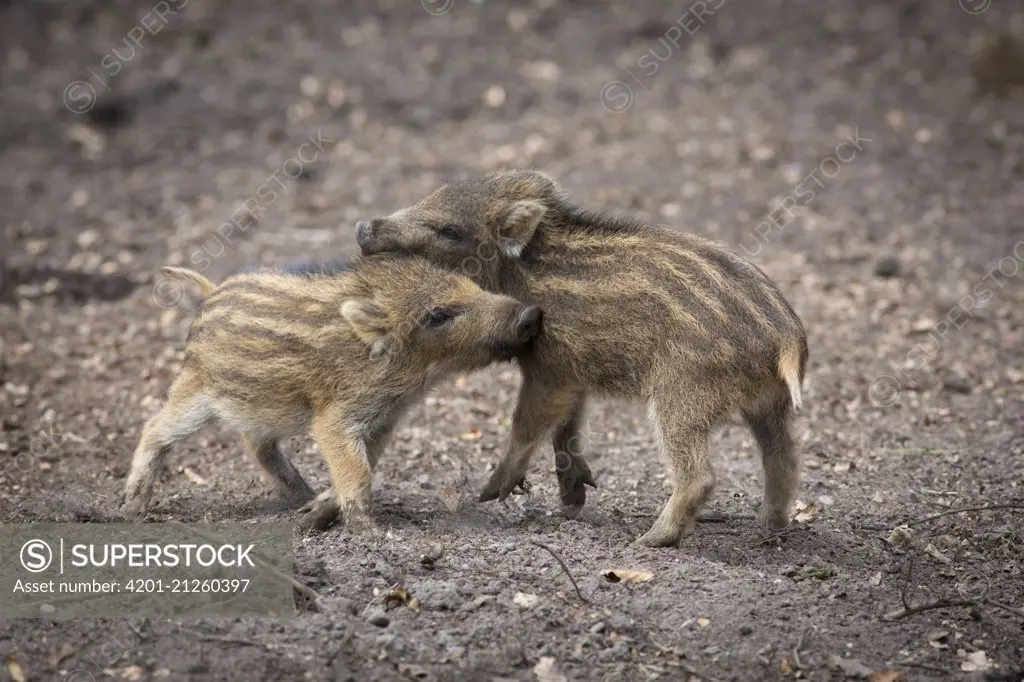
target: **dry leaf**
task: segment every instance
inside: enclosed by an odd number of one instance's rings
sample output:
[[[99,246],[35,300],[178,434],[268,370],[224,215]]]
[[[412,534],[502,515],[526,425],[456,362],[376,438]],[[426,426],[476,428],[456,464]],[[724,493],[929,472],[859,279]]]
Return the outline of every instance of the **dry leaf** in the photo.
[[[601,572],[602,576],[610,582],[616,583],[621,582],[634,583],[638,583],[650,581],[653,577],[652,573],[645,571],[622,568],[606,569]]]
[[[442,501],[451,513],[455,513],[459,510],[461,496],[459,492],[453,487],[446,487],[440,494]]]
[[[462,440],[477,440],[481,438],[482,434],[479,430],[475,428],[471,428],[470,430],[460,435],[459,438]]]
[[[51,650],[49,656],[49,661],[51,668],[57,669],[64,660],[71,656],[77,651],[77,647],[66,643],[59,647]]]
[[[987,658],[986,652],[979,650],[966,654],[966,659],[961,665],[961,670],[969,672],[978,672],[988,670],[994,666]],[[958,650],[958,655],[964,651]]]
[[[873,673],[870,678],[870,682],[896,682],[902,679],[902,673],[898,671],[890,669],[887,669],[879,671]]]
[[[14,682],[25,682],[26,678],[23,669],[14,657],[9,655],[5,659],[5,664],[11,677]]]
[[[785,675],[789,675],[793,672],[793,668],[791,663],[787,658],[783,658],[781,662],[779,667],[780,671]]]
[[[389,610],[395,606],[404,605],[417,612],[421,610],[421,602],[416,598],[411,596],[407,589],[402,586],[398,586],[385,596],[383,601],[385,610]]]
[[[532,608],[538,604],[540,600],[538,596],[529,593],[517,592],[513,598],[513,602],[522,608],[527,609]]]
[[[405,604],[409,599],[409,595],[406,589],[402,586],[398,586],[388,593],[384,598],[383,602],[385,610],[388,610],[398,605]]]
[[[119,672],[122,678],[131,682],[136,682],[141,679],[143,673],[143,669],[135,664],[124,668]]]
[[[869,583],[873,586],[879,586],[882,580],[882,573],[879,571],[874,574],[869,580]]]
[[[540,658],[533,671],[537,677],[539,682],[568,682],[566,677],[555,669],[555,659],[552,657],[545,656]]]
[[[797,501],[795,507],[796,512],[792,519],[799,523],[807,523],[815,518],[817,509],[815,503],[805,503],[801,501]]]
[[[710,619],[702,617],[696,620],[696,623],[701,627],[706,627],[711,623]]]
[[[193,483],[202,486],[206,486],[208,485],[207,481],[191,468],[186,466],[183,470],[184,475]]]

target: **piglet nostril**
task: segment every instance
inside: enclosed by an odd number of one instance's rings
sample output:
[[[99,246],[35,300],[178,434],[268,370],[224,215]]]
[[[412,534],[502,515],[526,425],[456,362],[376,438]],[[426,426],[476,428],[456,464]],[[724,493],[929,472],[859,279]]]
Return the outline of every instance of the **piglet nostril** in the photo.
[[[517,323],[517,338],[522,342],[527,342],[537,337],[541,330],[542,326],[543,312],[537,305],[530,305],[521,310],[518,316]]]

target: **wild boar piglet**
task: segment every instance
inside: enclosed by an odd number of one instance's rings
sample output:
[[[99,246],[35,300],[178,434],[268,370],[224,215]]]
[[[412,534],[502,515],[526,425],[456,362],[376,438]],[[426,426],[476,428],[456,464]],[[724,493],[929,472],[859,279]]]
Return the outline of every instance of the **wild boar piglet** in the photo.
[[[280,439],[307,432],[318,442],[333,484],[312,506],[316,524],[324,525],[340,511],[346,524],[358,531],[374,528],[369,515],[371,474],[391,430],[406,409],[434,384],[455,372],[468,372],[498,361],[509,361],[526,351],[541,330],[543,313],[536,305],[524,305],[509,296],[486,292],[468,278],[445,271],[419,258],[361,258],[348,270],[327,275],[260,272],[233,276],[217,287],[199,273],[171,266],[164,271],[196,282],[206,297],[189,331],[182,369],[172,384],[165,406],[145,424],[122,495],[122,511],[136,516],[146,510],[161,461],[172,446],[216,419],[242,433],[245,448],[282,495],[297,504],[312,501],[313,493],[301,475],[277,447]]]
[[[544,308],[546,325],[531,354],[520,361],[523,381],[505,454],[481,494],[481,500],[504,499],[524,480],[532,451],[552,432],[561,497],[568,516],[577,515],[594,480],[583,456],[583,409],[587,394],[623,397],[646,402],[657,440],[668,461],[674,491],[652,528],[639,541],[651,546],[674,545],[693,522],[714,487],[714,475],[708,454],[708,436],[713,427],[730,414],[741,412],[760,446],[765,476],[764,498],[757,519],[767,531],[786,527],[799,482],[798,458],[790,432],[790,413],[799,408],[808,347],[802,323],[775,284],[758,267],[721,245],[696,235],[580,207],[544,174],[534,171],[505,171],[443,186],[417,204],[357,226],[357,239],[363,254],[413,253],[473,278],[480,286]]]

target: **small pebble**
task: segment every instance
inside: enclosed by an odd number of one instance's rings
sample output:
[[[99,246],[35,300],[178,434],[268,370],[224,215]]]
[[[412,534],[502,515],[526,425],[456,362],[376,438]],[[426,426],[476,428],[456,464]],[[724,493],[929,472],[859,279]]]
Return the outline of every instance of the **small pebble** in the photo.
[[[484,101],[486,105],[491,108],[497,108],[502,106],[506,99],[506,91],[499,85],[492,85],[484,92]]]
[[[321,82],[314,75],[306,75],[301,78],[300,83],[300,88],[303,94],[308,97],[314,98],[320,95],[323,89]]]
[[[968,394],[971,392],[971,388],[966,378],[959,376],[952,376],[943,383],[944,388],[949,391],[960,394]]]
[[[894,256],[885,256],[876,261],[873,272],[876,276],[884,278],[891,278],[897,276],[900,271],[900,261]]]
[[[383,628],[388,626],[390,622],[389,618],[382,609],[372,609],[367,615],[368,622],[375,626]]]

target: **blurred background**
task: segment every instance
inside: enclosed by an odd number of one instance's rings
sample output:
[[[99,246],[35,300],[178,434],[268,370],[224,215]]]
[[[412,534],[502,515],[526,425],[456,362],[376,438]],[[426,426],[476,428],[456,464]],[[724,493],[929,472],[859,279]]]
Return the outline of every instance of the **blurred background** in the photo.
[[[335,259],[355,252],[354,223],[411,204],[443,182],[505,167],[535,167],[555,177],[584,204],[629,212],[723,241],[762,265],[805,321],[811,339],[803,506],[816,521],[781,549],[759,545],[746,521],[716,526],[740,538],[709,538],[705,526],[675,554],[637,553],[629,545],[668,495],[641,408],[596,406],[592,429],[600,491],[592,493],[587,518],[562,525],[547,453],[538,453],[534,500],[513,508],[467,506],[504,439],[518,378],[506,368],[458,379],[414,411],[378,475],[380,518],[409,543],[385,549],[336,533],[300,550],[301,568],[333,598],[363,603],[401,571],[417,572],[418,542],[444,535],[457,555],[444,588],[410,585],[452,609],[393,619],[391,641],[337,604],[279,631],[249,622],[209,630],[281,644],[208,659],[175,624],[147,625],[145,672],[202,663],[215,679],[252,679],[268,666],[318,679],[365,668],[384,680],[401,660],[444,678],[443,665],[528,678],[541,653],[582,679],[644,679],[673,670],[656,642],[672,641],[722,679],[767,679],[794,674],[791,652],[807,623],[819,633],[802,657],[809,670],[829,671],[830,655],[854,655],[873,671],[908,661],[959,674],[966,658],[926,642],[944,612],[865,633],[879,601],[898,604],[904,557],[862,527],[888,528],[936,509],[1019,500],[1024,452],[1024,7],[1008,0],[762,0],[534,0],[514,4],[491,0],[121,1],[0,0],[0,301],[0,521],[102,519],[121,484],[141,425],[165,398],[198,296],[154,277],[167,262],[192,267],[217,281],[243,267]],[[232,435],[215,432],[171,456],[154,519],[273,518],[278,512],[245,505],[265,492]],[[951,562],[920,563],[922,595],[946,593],[965,571],[999,578],[1004,601],[1020,604],[1021,536],[1007,516],[987,515],[984,533],[955,515],[926,543]],[[665,586],[623,602],[605,594],[597,617],[551,603],[529,614],[471,604],[483,592],[504,605],[517,589],[546,594],[559,570],[542,551],[520,557],[531,533],[549,533],[592,591],[603,561],[627,561],[650,566]],[[720,474],[714,509],[748,515],[760,494],[759,465],[748,433],[729,426],[715,446]],[[957,624],[1004,670],[1024,657],[1019,632],[982,622]],[[87,627],[0,632],[24,661],[45,667],[46,648],[32,637],[63,635],[85,647]],[[295,444],[295,461],[322,487],[327,477],[314,450]],[[356,638],[342,656],[317,638],[325,629]],[[835,567],[830,581],[794,582],[808,565]],[[769,585],[781,572],[798,596]]]
[[[903,249],[918,229],[937,242],[927,248],[980,248],[996,237],[1019,200],[1022,48],[1002,36],[1022,29],[1020,9],[1012,2],[768,2],[751,7],[720,0],[693,3],[540,1],[508,6],[490,1],[239,3],[161,2],[5,2],[2,11],[2,182],[7,266],[3,297],[42,278],[23,268],[54,268],[58,279],[139,274],[167,261],[188,262],[197,247],[217,254],[207,273],[227,273],[238,263],[348,249],[355,220],[410,203],[446,179],[505,166],[542,167],[587,201],[633,210],[728,241],[735,246],[849,134],[857,130],[872,143],[825,184],[806,216],[773,237],[774,250],[810,258],[869,258],[875,248]],[[259,199],[258,224],[218,239],[218,227],[240,217],[252,197]]]

